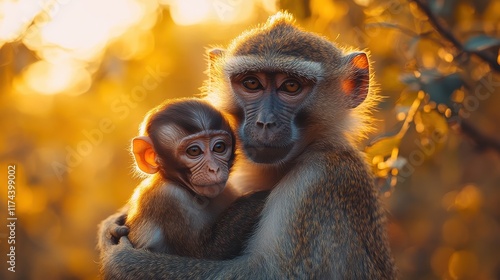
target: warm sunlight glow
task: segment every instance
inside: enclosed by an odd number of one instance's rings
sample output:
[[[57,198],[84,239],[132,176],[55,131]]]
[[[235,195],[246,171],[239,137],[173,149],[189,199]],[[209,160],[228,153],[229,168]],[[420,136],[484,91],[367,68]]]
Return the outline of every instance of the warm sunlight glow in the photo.
[[[172,3],[170,12],[173,19],[178,25],[191,25],[200,23],[204,21],[208,18],[210,11],[212,1],[206,0],[184,0],[180,1],[175,1],[175,3]]]
[[[355,3],[359,5],[363,6],[367,7],[365,6],[371,5],[369,4],[373,1],[371,0],[354,0]]]
[[[177,25],[192,25],[213,22],[231,24],[242,22],[249,19],[253,14],[254,8],[258,1],[259,3],[266,10],[270,12],[275,12],[272,10],[277,10],[276,1],[272,0],[256,0],[250,1],[236,0],[232,1],[216,0],[160,0],[160,3],[169,7],[172,18]]]
[[[17,39],[34,18],[50,0],[39,1],[25,0],[14,1],[10,0],[4,0],[0,2],[0,44],[4,42],[9,42]]]
[[[255,5],[262,5],[268,12],[277,9],[276,0],[233,1],[211,0],[93,0],[79,1],[57,0],[21,0],[17,1],[5,0],[0,2],[0,46],[20,38],[25,46],[36,54],[42,60],[34,64],[26,66],[17,87],[43,94],[53,94],[60,93],[79,94],[89,88],[88,81],[101,62],[104,55],[107,50],[121,59],[139,59],[152,51],[155,43],[150,29],[156,22],[160,3],[168,7],[173,20],[178,25],[190,25],[206,23],[235,23],[245,21],[251,17]]]
[[[46,61],[42,60],[30,65],[23,74],[23,79],[25,83],[31,91],[43,94],[55,94],[63,92],[68,92],[76,95],[85,92],[90,87],[91,81],[90,75],[83,67],[83,65],[72,62],[61,62],[57,64],[52,64]]]
[[[346,3],[342,2],[329,1],[321,0],[312,0],[310,4],[311,5],[311,9],[316,11],[319,18],[317,24],[321,26],[325,26],[327,20],[338,21],[344,17],[348,13],[349,7]]]
[[[262,6],[266,11],[270,13],[274,13],[278,11],[279,10],[278,5],[279,0],[260,0]]]
[[[157,1],[153,0],[144,1],[134,0],[106,0],[66,1],[58,0],[33,2],[28,0],[16,2],[1,2],[0,11],[5,11],[1,14],[0,21],[6,24],[0,24],[0,44],[5,40],[9,40],[23,33],[22,42],[31,50],[37,54],[42,60],[28,66],[23,72],[20,86],[31,92],[46,94],[66,93],[71,94],[79,94],[85,92],[90,86],[92,74],[100,63],[103,55],[109,45],[118,41],[128,32],[134,31],[136,43],[123,50],[119,57],[133,58],[137,55],[142,55],[152,48],[153,42],[146,32],[156,21]],[[141,25],[142,29],[136,27]]]
[[[72,52],[75,57],[81,59],[90,60],[100,54],[109,41],[120,35],[129,27],[138,22],[141,16],[141,6],[136,2],[132,0],[121,1],[117,0],[100,1],[96,0],[89,0],[87,1],[80,1],[68,2],[61,7],[50,22],[40,25],[40,34],[41,44],[45,46],[55,45]]]

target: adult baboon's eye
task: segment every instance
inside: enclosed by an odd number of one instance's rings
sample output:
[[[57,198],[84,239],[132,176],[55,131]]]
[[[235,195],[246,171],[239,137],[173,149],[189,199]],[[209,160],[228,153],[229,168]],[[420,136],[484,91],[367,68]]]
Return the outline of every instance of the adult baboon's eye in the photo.
[[[224,142],[220,141],[216,143],[215,144],[213,148],[213,151],[217,153],[221,153],[225,152],[226,148],[226,146]]]
[[[198,156],[198,155],[202,154],[202,151],[200,147],[196,145],[195,145],[188,147],[186,151],[187,154],[194,157],[194,156]]]
[[[293,79],[288,79],[281,85],[280,90],[290,93],[294,93],[298,92],[301,88],[301,85],[297,80]]]
[[[256,90],[262,88],[262,86],[260,82],[257,78],[253,77],[248,77],[244,79],[242,83],[244,87],[250,90]]]

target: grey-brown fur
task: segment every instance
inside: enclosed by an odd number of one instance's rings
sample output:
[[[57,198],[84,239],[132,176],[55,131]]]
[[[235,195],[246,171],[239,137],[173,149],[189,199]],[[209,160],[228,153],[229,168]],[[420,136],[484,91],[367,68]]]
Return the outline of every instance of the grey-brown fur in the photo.
[[[384,211],[380,207],[372,176],[362,156],[354,147],[353,143],[366,129],[370,119],[368,114],[373,103],[373,83],[370,77],[365,53],[346,54],[324,38],[298,29],[289,15],[280,13],[269,20],[265,25],[244,33],[231,44],[226,52],[212,63],[208,98],[235,118],[240,141],[250,141],[242,126],[252,126],[251,115],[256,108],[246,108],[241,95],[234,89],[237,85],[228,73],[245,72],[245,64],[239,62],[226,69],[226,62],[242,56],[256,56],[260,60],[276,61],[271,65],[257,66],[253,63],[247,71],[261,71],[269,75],[277,71],[300,71],[292,74],[313,80],[315,84],[301,104],[290,109],[293,113],[291,123],[282,122],[277,125],[287,125],[296,129],[299,136],[286,156],[274,159],[275,164],[266,164],[266,173],[254,173],[260,180],[271,174],[279,177],[262,211],[262,217],[242,256],[230,260],[220,261],[199,260],[164,254],[156,254],[133,249],[125,236],[116,246],[106,235],[107,230],[115,228],[114,217],[105,220],[100,235],[104,271],[109,279],[343,279],[396,279],[396,271],[390,252],[385,231]],[[302,69],[290,67],[289,62],[291,57],[305,65],[304,61],[321,63],[321,75],[316,66],[309,72]],[[360,67],[354,67],[353,61],[358,58],[367,64]],[[350,78],[356,87],[342,86]],[[251,174],[253,165],[248,165],[246,172]],[[254,155],[245,151],[251,160]],[[369,86],[357,87],[364,83]]]

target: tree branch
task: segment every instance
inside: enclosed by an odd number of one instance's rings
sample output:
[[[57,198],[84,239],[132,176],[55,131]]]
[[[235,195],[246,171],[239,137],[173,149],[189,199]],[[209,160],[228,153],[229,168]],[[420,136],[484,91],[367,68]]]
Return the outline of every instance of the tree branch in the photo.
[[[449,30],[444,27],[442,20],[434,15],[428,5],[421,0],[409,0],[410,2],[414,2],[418,7],[428,18],[431,24],[438,33],[448,41],[453,44],[454,47],[463,52],[476,55],[490,66],[494,71],[500,72],[500,64],[498,64],[496,57],[493,56],[483,51],[468,51],[464,49],[463,45]]]
[[[491,149],[500,152],[500,140],[495,139],[484,134],[475,127],[470,123],[464,120],[460,120],[460,128],[461,132],[474,142],[478,149],[482,150]]]

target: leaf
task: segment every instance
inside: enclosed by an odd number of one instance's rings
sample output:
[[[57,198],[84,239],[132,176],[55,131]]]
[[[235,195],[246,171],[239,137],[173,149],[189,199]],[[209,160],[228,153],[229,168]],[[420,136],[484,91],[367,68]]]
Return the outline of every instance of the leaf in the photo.
[[[500,46],[500,39],[498,38],[493,37],[485,35],[479,35],[474,37],[470,38],[465,42],[463,47],[466,51],[473,52],[481,51],[496,46]]]
[[[397,137],[388,137],[384,138],[381,138],[370,146],[365,147],[365,152],[372,158],[375,156],[381,156],[383,157],[391,155],[393,149],[399,147],[400,141],[401,140]]]
[[[459,89],[463,85],[463,81],[458,73],[453,73],[448,75],[444,75],[436,70],[434,69],[425,69],[427,70],[422,70],[418,76],[414,74],[405,74],[400,76],[400,80],[404,83],[408,85],[411,89],[416,91],[421,90],[425,91],[430,96],[431,100],[439,104],[444,104],[451,105],[451,96],[455,90]]]
[[[419,82],[418,78],[416,78],[414,74],[404,74],[400,75],[400,81],[408,85],[414,84]]]
[[[452,74],[445,76],[430,78],[426,81],[422,78],[421,80],[423,84],[422,89],[429,95],[431,100],[439,104],[444,104],[451,105],[451,96],[454,91],[462,87],[463,83],[462,79],[458,73],[452,73]]]
[[[442,149],[446,143],[446,141],[449,131],[449,126],[447,121],[443,115],[439,113],[435,110],[431,110],[427,112],[423,111],[418,111],[414,118],[416,131],[418,132],[419,139],[415,141],[417,148],[420,152],[426,159],[431,157],[435,152]]]
[[[430,136],[437,137],[442,137],[447,135],[449,130],[448,124],[444,116],[439,113],[436,110],[432,110],[428,112],[421,112],[421,117],[422,123],[424,127],[424,131]],[[438,138],[434,140],[439,140]]]
[[[399,147],[401,140],[397,135],[400,129],[401,128],[385,133],[379,136],[370,142],[365,148],[365,152],[370,160],[376,156],[384,158],[391,155],[393,149]]]

